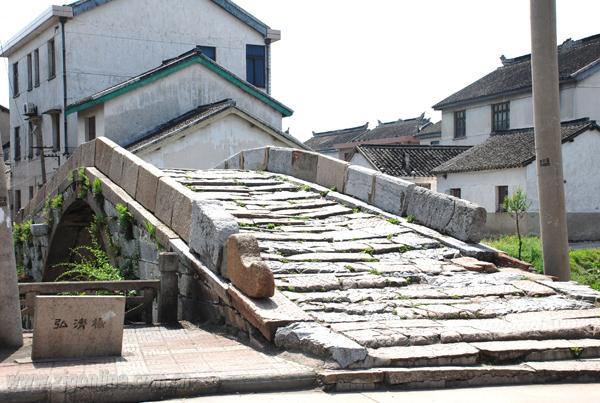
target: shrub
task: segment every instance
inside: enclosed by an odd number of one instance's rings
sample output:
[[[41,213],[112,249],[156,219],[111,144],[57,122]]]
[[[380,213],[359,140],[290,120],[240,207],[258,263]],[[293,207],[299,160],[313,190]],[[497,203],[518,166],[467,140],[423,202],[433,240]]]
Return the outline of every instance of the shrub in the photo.
[[[20,224],[13,224],[13,240],[16,245],[31,242],[32,238],[31,230],[32,220],[28,220]]]
[[[519,222],[524,217],[531,205],[531,202],[527,198],[526,194],[519,188],[517,188],[513,195],[506,197],[503,202],[503,209],[515,220],[518,243],[518,251],[517,258],[521,260],[522,244],[522,240]]]
[[[81,245],[71,249],[71,256],[76,258],[76,262],[59,263],[53,267],[58,268],[62,268],[66,269],[61,275],[56,278],[56,281],[114,281],[123,280],[124,278],[120,270],[110,264],[108,256],[100,246],[96,234],[91,227],[87,227],[91,237],[91,245]]]

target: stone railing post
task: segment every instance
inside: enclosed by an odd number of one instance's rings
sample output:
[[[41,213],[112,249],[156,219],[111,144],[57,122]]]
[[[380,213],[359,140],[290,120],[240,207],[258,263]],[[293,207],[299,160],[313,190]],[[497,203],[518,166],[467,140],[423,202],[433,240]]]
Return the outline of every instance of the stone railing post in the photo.
[[[177,322],[178,294],[178,254],[170,252],[164,252],[159,254],[160,285],[158,303],[158,323],[173,323]]]

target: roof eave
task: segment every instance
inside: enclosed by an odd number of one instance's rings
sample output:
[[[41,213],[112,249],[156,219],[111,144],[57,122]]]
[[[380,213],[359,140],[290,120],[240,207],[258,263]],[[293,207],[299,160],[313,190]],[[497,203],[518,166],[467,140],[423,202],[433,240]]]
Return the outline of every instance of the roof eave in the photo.
[[[60,18],[73,18],[73,9],[69,6],[59,6],[53,5],[47,9],[18,33],[6,42],[2,47],[3,49],[0,57],[9,57],[13,54],[25,44],[53,25],[59,22]]]
[[[431,107],[435,110],[443,111],[445,109],[449,109],[468,105],[476,102],[480,102],[492,100],[501,97],[516,95],[526,93],[532,92],[532,86],[530,85],[528,86],[522,87],[515,89],[506,91],[498,92],[493,94],[470,98],[458,101],[445,103],[444,101],[437,103]],[[571,83],[577,80],[573,76],[568,78],[562,78],[560,81],[560,85]]]
[[[212,2],[219,6],[232,15],[262,35],[265,39],[269,39],[274,42],[280,39],[280,31],[270,29],[270,27],[236,4],[229,0],[212,0]]]

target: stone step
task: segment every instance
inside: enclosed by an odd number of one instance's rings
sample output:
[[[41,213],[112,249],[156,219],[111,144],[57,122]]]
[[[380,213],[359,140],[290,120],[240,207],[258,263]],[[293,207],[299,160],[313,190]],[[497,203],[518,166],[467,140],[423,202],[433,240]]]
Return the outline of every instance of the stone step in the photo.
[[[412,346],[455,343],[464,342],[469,343],[526,340],[564,340],[598,338],[600,334],[600,318],[576,315],[596,315],[596,309],[583,309],[579,311],[534,312],[508,315],[502,318],[441,320],[419,319],[412,319],[409,313],[403,314],[409,319],[389,321],[366,317],[340,318],[345,322],[351,322],[351,319],[364,321],[352,323],[336,323],[335,318],[327,318],[333,330],[339,331],[351,339],[366,347],[375,348],[401,346]]]
[[[343,392],[350,391],[371,390],[379,388],[412,389],[466,387],[493,385],[507,385],[560,382],[596,382],[600,380],[600,360],[578,360],[535,362],[527,362],[517,365],[440,366],[416,368],[412,367],[394,368],[375,368],[364,370],[332,370],[324,371],[319,374],[319,380],[325,390]]]
[[[461,365],[492,364],[496,365],[517,364],[530,361],[551,361],[600,358],[600,339],[576,339],[570,340],[558,339],[556,340],[530,340],[498,341],[475,343],[456,343],[401,347],[386,347],[375,349],[370,349],[368,357],[362,364],[367,367],[415,367]]]

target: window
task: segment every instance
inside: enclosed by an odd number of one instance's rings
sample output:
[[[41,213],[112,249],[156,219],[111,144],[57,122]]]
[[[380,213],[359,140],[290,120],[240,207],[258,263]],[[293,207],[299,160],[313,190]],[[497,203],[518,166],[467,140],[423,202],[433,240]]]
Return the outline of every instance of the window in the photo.
[[[33,89],[33,82],[32,61],[32,54],[30,53],[28,54],[27,55],[27,90],[30,91]]]
[[[6,163],[9,160],[10,156],[10,143],[7,143],[2,146],[3,158],[3,159]]]
[[[86,141],[90,141],[95,139],[96,137],[96,123],[95,116],[91,116],[86,119]]]
[[[492,131],[496,131],[505,130],[509,129],[510,125],[510,121],[509,117],[510,113],[510,102],[502,102],[504,103],[492,104]]]
[[[36,49],[33,54],[34,80],[34,86],[37,87],[40,85],[40,81],[39,60],[39,49]]]
[[[15,190],[14,198],[15,214],[21,209],[21,191],[19,190]]]
[[[462,111],[458,111],[454,112],[454,138],[461,138],[466,136],[466,112],[467,111],[463,110]]]
[[[34,188],[33,186],[29,186],[29,200],[33,199],[34,192]]]
[[[18,62],[14,62],[12,66],[12,81],[13,97],[18,97],[19,95],[19,75]]]
[[[198,50],[199,48],[201,50],[202,54],[206,56],[214,61],[216,61],[216,49],[215,47],[207,46],[198,46]]]
[[[432,141],[431,140],[430,145],[439,145],[440,143],[440,141],[438,140],[434,141]]]
[[[461,198],[461,188],[452,188],[449,190],[449,194],[454,197]]]
[[[52,137],[53,151],[59,151],[60,149],[60,115],[56,113],[54,113],[50,115],[52,123]]]
[[[55,78],[56,73],[55,52],[55,44],[54,39],[50,39],[47,44],[48,52],[48,80]]]
[[[21,144],[20,131],[20,127],[15,127],[14,130],[14,160],[18,162],[21,158]]]
[[[503,206],[504,201],[508,195],[508,186],[497,186],[496,189],[496,195],[497,205],[496,203],[497,208],[496,211],[499,212],[504,212],[505,210]]]
[[[247,81],[256,86],[262,88],[266,88],[266,73],[265,50],[265,46],[255,45],[246,45]]]

